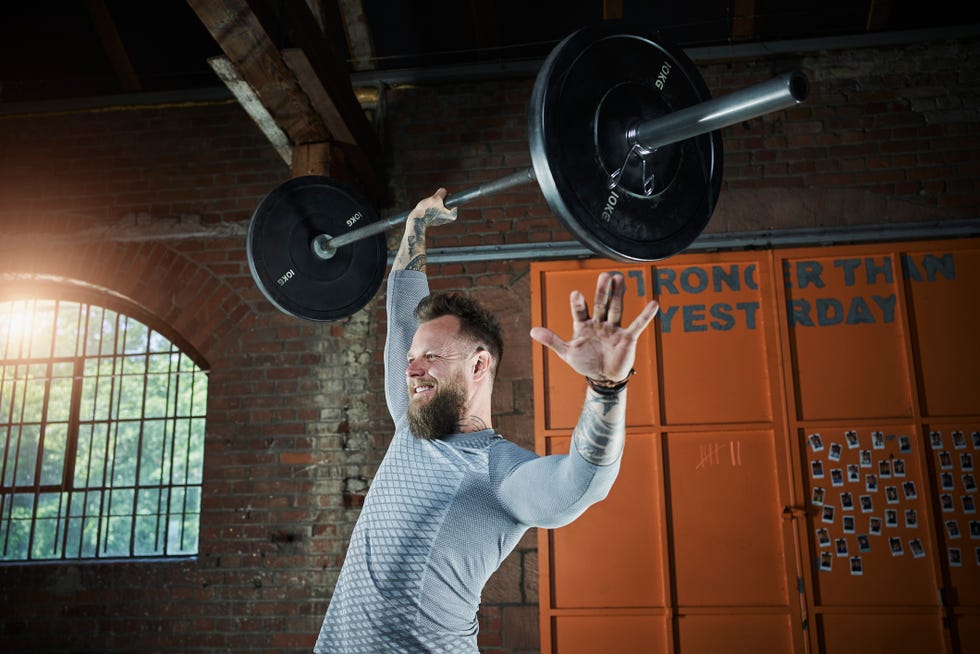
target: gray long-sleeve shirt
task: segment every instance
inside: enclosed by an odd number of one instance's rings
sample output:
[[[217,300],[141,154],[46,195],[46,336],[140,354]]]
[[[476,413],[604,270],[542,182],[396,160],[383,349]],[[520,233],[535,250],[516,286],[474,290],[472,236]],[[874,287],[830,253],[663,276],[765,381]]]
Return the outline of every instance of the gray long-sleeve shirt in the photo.
[[[413,312],[419,301],[429,293],[424,273],[403,270],[390,273],[387,298],[388,336],[385,348],[386,398],[395,426],[395,435],[373,481],[354,531],[338,582],[314,648],[314,653],[477,652],[477,614],[482,588],[529,527],[557,527],[571,522],[593,503],[605,497],[618,473],[619,463],[598,467],[585,461],[572,446],[570,454],[541,457],[504,439],[492,429],[453,435],[443,440],[424,441],[411,436],[407,422],[408,395],[405,372],[408,351],[416,328]]]

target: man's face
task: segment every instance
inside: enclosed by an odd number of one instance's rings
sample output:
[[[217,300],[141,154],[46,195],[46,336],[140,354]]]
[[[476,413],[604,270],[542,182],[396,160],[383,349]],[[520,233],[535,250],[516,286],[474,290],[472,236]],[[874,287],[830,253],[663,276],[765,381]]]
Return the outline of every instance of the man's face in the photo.
[[[428,440],[440,439],[457,432],[460,421],[464,416],[467,408],[469,394],[466,373],[469,360],[467,344],[458,338],[459,320],[452,316],[443,316],[419,325],[409,351],[406,375],[410,402],[408,412],[410,427],[416,437]]]

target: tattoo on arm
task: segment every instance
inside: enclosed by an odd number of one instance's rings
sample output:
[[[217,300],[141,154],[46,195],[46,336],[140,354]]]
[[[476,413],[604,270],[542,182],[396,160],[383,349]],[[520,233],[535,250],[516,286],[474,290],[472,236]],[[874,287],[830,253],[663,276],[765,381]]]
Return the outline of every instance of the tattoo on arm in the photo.
[[[625,440],[625,405],[622,401],[623,394],[611,396],[595,394],[589,391],[581,416],[572,434],[572,444],[584,459],[594,465],[610,465],[621,455]]]

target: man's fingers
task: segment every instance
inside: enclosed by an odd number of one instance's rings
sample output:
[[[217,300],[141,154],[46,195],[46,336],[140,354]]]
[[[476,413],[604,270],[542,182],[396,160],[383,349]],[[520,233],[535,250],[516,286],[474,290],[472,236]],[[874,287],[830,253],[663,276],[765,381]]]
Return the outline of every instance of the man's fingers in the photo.
[[[543,327],[533,327],[530,333],[531,337],[536,341],[554,351],[558,356],[563,358],[568,348],[567,344],[551,330]]]
[[[635,336],[639,336],[649,325],[658,312],[659,308],[658,302],[654,300],[649,302],[629,326],[627,330]]]
[[[588,310],[584,297],[579,291],[575,290],[570,295],[570,304],[573,321],[578,322],[583,322],[589,319]]]
[[[612,294],[612,289],[610,280],[610,276],[607,272],[602,272],[597,279],[593,311],[595,321],[606,321]]]
[[[621,275],[612,275],[610,283],[611,295],[609,305],[607,320],[615,326],[619,326],[622,320],[625,288],[625,281]]]

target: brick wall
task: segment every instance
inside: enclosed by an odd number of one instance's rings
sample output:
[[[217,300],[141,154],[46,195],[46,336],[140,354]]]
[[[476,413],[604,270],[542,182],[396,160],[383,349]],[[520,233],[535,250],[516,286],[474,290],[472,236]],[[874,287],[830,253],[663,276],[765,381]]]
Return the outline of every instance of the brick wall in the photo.
[[[244,247],[248,218],[262,196],[290,173],[235,103],[0,117],[0,292],[15,290],[24,275],[60,276],[123,294],[180,331],[211,365],[200,554],[195,561],[0,566],[0,638],[12,652],[309,651],[328,601],[360,503],[391,435],[382,390],[383,290],[361,313],[333,323],[312,323],[285,316],[268,304],[249,276]],[[725,182],[710,232],[977,217],[980,201],[979,43],[942,43],[881,50],[841,51],[772,60],[705,63],[700,67],[714,95],[762,81],[794,64],[807,71],[813,88],[807,105],[725,130]],[[389,160],[391,209],[403,210],[440,184],[455,190],[529,166],[525,122],[530,79],[388,89],[385,125]],[[511,439],[532,448],[533,409],[530,361],[529,263],[518,261],[431,265],[432,286],[470,291],[501,313],[508,345],[494,398],[495,426]],[[538,651],[537,540],[531,531],[486,587],[480,618],[482,651],[511,654]],[[532,185],[463,207],[459,224],[438,229],[431,246],[571,240]]]

